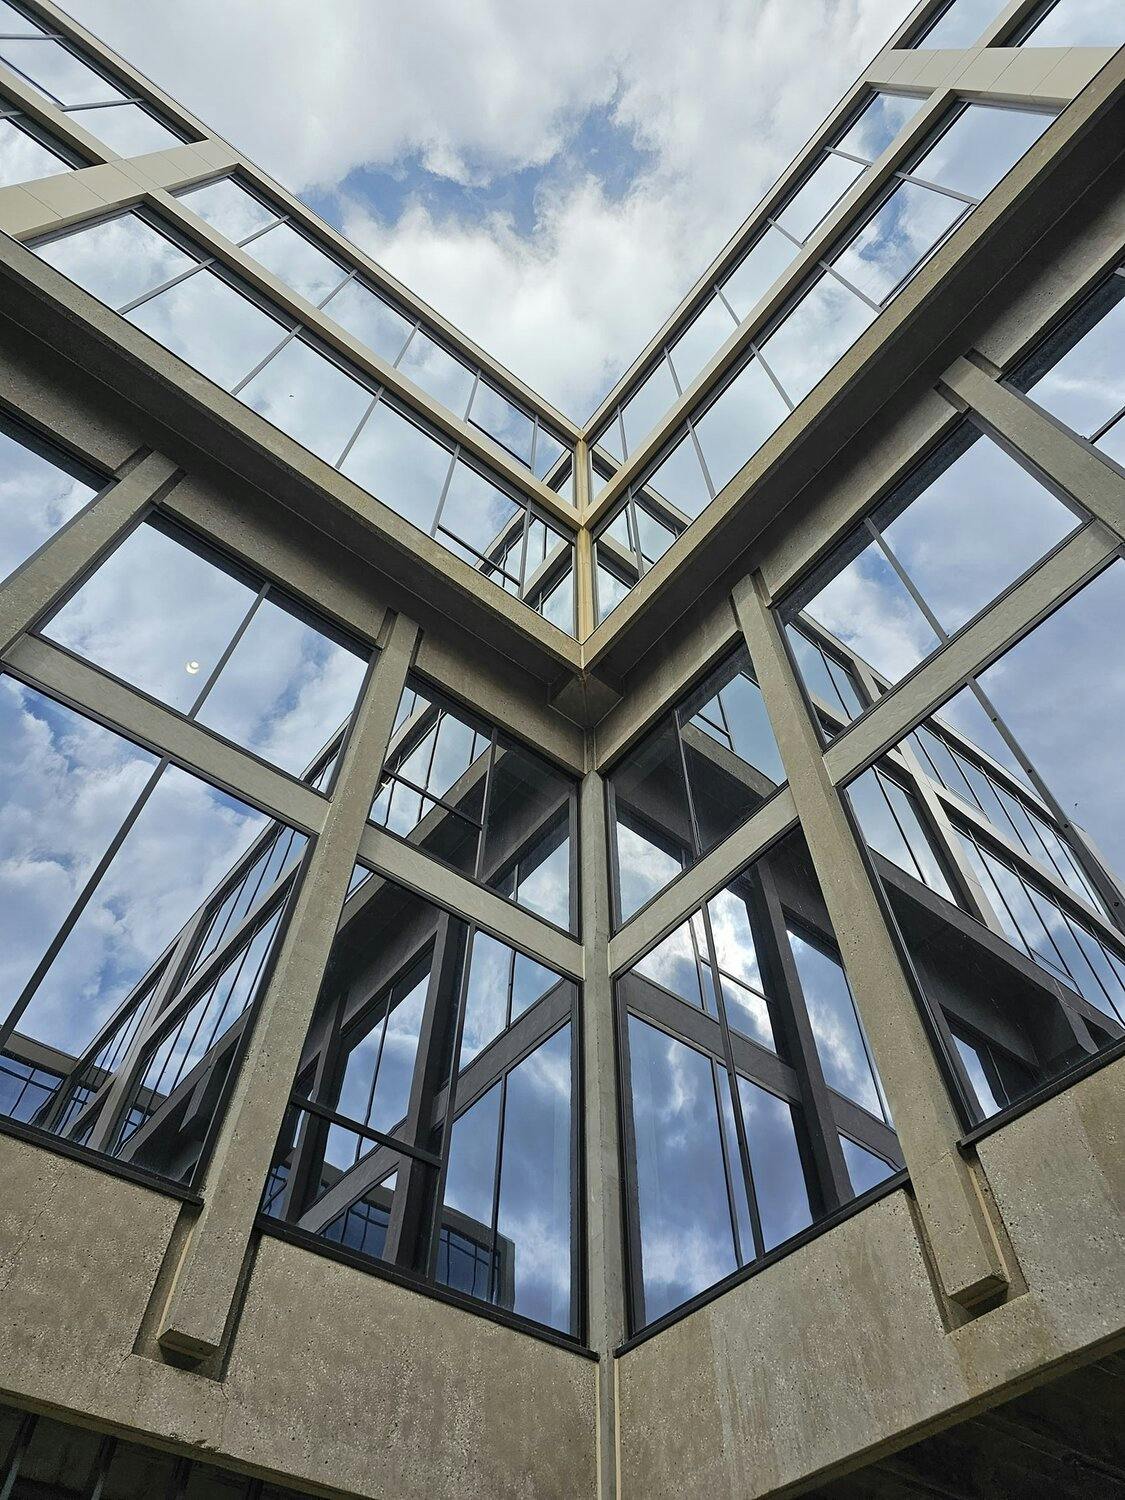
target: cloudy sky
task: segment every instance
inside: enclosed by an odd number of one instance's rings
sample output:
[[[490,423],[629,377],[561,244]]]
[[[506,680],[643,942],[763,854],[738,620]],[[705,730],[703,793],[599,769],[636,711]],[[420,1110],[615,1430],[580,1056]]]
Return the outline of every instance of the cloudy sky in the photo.
[[[618,0],[612,7],[583,0],[562,6],[543,0],[423,0],[407,6],[361,0],[195,0],[191,7],[120,0],[68,0],[71,13],[338,227],[529,383],[578,420],[585,418],[910,8],[905,0],[701,0],[687,8],[661,0]]]

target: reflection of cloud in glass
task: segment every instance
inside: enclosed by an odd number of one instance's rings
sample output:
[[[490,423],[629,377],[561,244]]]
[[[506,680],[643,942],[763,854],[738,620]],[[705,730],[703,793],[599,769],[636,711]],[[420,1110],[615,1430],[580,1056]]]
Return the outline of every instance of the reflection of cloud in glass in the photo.
[[[241,380],[286,336],[282,325],[212,272],[203,270],[148,300],[127,315],[129,321],[227,390]]]
[[[650,842],[619,819],[616,824],[616,837],[621,915],[623,919],[629,917],[678,874],[681,868],[679,860]]]
[[[288,224],[278,224],[255,239],[247,248],[247,253],[287,285],[316,305],[345,279],[345,268],[330,258]]]
[[[763,346],[763,356],[795,405],[809,392],[871,323],[876,315],[872,309],[836,278],[826,273],[804,296]]]
[[[24,445],[0,426],[0,580],[5,578],[94,496],[94,487],[70,475]]]
[[[878,303],[883,303],[965,211],[965,205],[957,200],[911,183],[900,183],[891,196],[833,263],[841,275]]]
[[[838,573],[807,605],[805,612],[870,665],[893,682],[904,676],[937,646],[938,639],[886,559],[873,541]]]
[[[696,423],[696,429],[712,481],[717,491],[725,485],[788,415],[788,407],[758,361],[752,360],[726,388],[718,399]]]
[[[293,339],[238,393],[241,400],[329,463],[335,464],[373,401],[373,393],[300,339]]]
[[[196,261],[134,214],[125,214],[102,224],[80,230],[36,247],[37,254],[108,305],[117,308],[191,268]]]
[[[0,187],[30,182],[70,170],[69,164],[60,158],[10,120],[0,121]]]
[[[1125,407],[1125,300],[1117,302],[1082,338],[1029,389],[1032,399],[1082,435],[1089,436]],[[1125,294],[1125,279],[1117,278],[1120,284]]]

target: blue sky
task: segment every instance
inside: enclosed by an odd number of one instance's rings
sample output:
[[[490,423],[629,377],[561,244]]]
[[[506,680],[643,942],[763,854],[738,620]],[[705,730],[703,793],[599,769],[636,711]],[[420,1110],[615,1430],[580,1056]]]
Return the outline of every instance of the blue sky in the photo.
[[[195,0],[190,8],[166,0],[70,0],[70,12],[302,198],[536,389],[577,420],[584,419],[906,13],[902,0],[700,0],[690,9],[652,0],[618,0],[612,8],[582,0],[563,8],[540,0],[420,0],[406,8],[370,0],[256,0]]]

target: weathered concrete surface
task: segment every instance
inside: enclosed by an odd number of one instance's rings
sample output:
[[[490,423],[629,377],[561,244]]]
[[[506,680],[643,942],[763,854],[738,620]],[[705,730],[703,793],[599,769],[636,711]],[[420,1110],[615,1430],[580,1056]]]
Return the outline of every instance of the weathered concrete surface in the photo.
[[[568,1497],[595,1493],[595,1364],[589,1360],[291,1245],[266,1238],[260,1245],[228,1367],[221,1383],[132,1352],[179,1205],[168,1197],[10,1137],[0,1139],[0,1300],[0,1393],[18,1402],[82,1413],[85,1419],[308,1488],[397,1497]]]

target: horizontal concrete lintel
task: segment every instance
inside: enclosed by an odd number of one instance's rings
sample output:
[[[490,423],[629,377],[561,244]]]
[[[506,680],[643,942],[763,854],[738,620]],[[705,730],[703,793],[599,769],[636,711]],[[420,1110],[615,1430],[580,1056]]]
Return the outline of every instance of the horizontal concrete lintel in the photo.
[[[736,830],[670,885],[612,938],[609,945],[609,967],[611,975],[616,975],[629,967],[646,951],[684,921],[697,909],[797,822],[796,808],[788,786],[784,786]]]
[[[312,836],[321,831],[329,803],[315,792],[187,720],[38,637],[24,635],[0,660],[32,685],[104,721],[130,739],[159,753],[166,752],[174,761],[269,814]]]
[[[983,669],[1066,596],[1084,582],[1115,554],[1120,544],[1099,522],[1092,522],[910,677],[889,692],[863,717],[834,740],[824,759],[832,784],[843,785],[900,740],[920,720],[935,709],[962,683],[968,673]]]
[[[359,848],[360,860],[381,875],[450,910],[571,977],[581,980],[584,973],[584,951],[579,941],[407,843],[370,824],[364,829]]]

